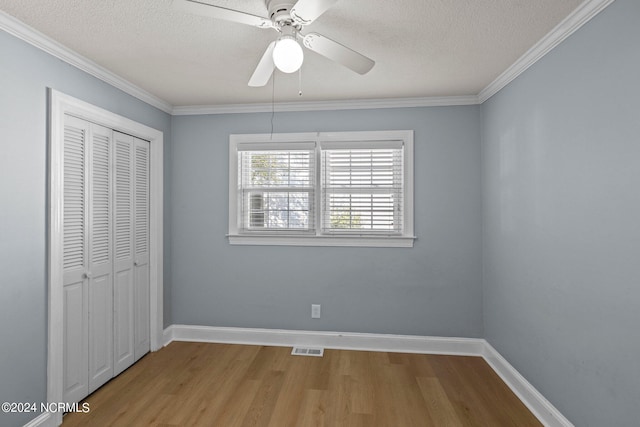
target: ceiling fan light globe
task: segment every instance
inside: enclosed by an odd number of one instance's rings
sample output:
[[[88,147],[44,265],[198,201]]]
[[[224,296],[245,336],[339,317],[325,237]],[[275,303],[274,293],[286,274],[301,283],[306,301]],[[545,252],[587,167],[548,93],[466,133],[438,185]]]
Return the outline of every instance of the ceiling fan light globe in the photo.
[[[298,70],[302,65],[304,58],[304,53],[299,43],[294,38],[284,36],[278,40],[273,51],[273,60],[276,67],[281,71],[285,73],[292,73]]]

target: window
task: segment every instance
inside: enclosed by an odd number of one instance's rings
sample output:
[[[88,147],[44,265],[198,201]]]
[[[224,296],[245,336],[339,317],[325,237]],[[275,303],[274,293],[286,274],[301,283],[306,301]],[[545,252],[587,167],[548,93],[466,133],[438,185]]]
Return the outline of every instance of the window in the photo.
[[[366,141],[359,144],[351,142],[326,143],[321,147],[322,163],[322,219],[322,233],[335,233],[402,234],[403,228],[402,204],[403,182],[403,141]]]
[[[230,135],[229,239],[231,244],[305,245],[324,246],[391,246],[412,247],[413,239],[413,131],[381,131],[377,132],[358,132],[258,135]]]
[[[242,232],[263,231],[310,231],[314,229],[313,205],[314,198],[315,168],[314,150],[297,147],[293,149],[245,150],[238,151],[241,206],[241,228]]]

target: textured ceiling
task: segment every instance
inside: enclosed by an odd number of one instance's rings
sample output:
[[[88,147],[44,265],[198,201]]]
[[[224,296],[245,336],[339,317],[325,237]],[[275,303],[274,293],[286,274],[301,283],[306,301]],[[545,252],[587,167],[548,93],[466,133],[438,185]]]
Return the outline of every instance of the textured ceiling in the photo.
[[[322,101],[469,95],[476,95],[576,8],[584,0],[341,0],[304,31],[317,32],[348,46],[375,60],[376,64],[368,74],[361,76],[306,49],[302,73],[303,97],[298,96],[298,75],[275,72],[275,91],[271,81],[265,88],[251,88],[246,85],[265,48],[278,34],[274,31],[191,15],[172,9],[170,0],[0,0],[0,9],[91,60],[174,106],[242,104],[270,102],[273,94],[277,102],[297,101]],[[200,0],[214,4],[266,17],[264,0]]]

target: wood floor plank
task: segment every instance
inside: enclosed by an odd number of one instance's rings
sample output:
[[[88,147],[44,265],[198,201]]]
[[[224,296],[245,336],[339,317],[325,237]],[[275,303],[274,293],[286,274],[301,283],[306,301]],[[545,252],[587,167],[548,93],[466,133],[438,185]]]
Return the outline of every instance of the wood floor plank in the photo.
[[[323,357],[291,356],[290,348],[220,344],[175,342],[157,352],[148,355],[86,399],[91,409],[88,414],[74,413],[65,415],[62,426],[111,426],[200,427],[336,427],[487,426],[541,426],[539,422],[481,357],[474,357],[335,350],[326,350]]]
[[[324,390],[309,389],[305,391],[295,423],[297,426],[314,427],[320,427],[331,426],[327,422],[326,413],[327,415],[326,406],[327,394],[328,392]]]
[[[302,402],[305,390],[304,385],[304,379],[308,372],[308,363],[311,358],[298,356],[291,356],[289,368],[285,371],[285,375],[280,393],[275,403],[273,412],[268,425],[271,427],[278,427],[295,426],[296,421]]]
[[[258,383],[254,380],[246,380],[247,370],[253,359],[258,353],[260,347],[242,346],[233,346],[227,345],[227,351],[222,354],[220,359],[216,364],[217,374],[210,375],[209,372],[199,372],[198,377],[206,380],[200,383],[194,395],[198,403],[198,412],[194,411],[192,405],[184,404],[180,407],[178,421],[179,425],[190,426],[211,425],[212,421],[223,414],[228,407],[233,405],[237,389],[244,386],[243,379],[251,382],[250,387],[244,389],[250,392]],[[235,351],[239,347],[242,351]]]
[[[435,426],[458,427],[463,425],[458,417],[454,408],[448,398],[439,380],[433,377],[418,377],[417,381],[431,419]]]
[[[246,380],[239,383],[237,388],[230,395],[226,400],[224,406],[221,407],[218,415],[213,420],[212,425],[231,426],[241,425],[250,409],[253,401],[260,387],[262,381],[254,380]]]
[[[284,371],[269,370],[262,378],[260,382],[260,386],[255,395],[250,407],[247,411],[242,423],[242,427],[260,427],[267,426],[271,417],[277,399],[281,390],[284,378]]]

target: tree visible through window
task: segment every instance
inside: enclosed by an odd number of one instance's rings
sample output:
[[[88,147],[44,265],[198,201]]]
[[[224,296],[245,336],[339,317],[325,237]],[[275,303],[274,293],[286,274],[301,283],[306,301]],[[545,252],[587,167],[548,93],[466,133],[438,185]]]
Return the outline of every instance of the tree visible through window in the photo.
[[[360,215],[352,213],[350,206],[344,206],[330,215],[331,222],[331,228],[340,229],[347,229],[360,228],[361,223],[360,219]]]

